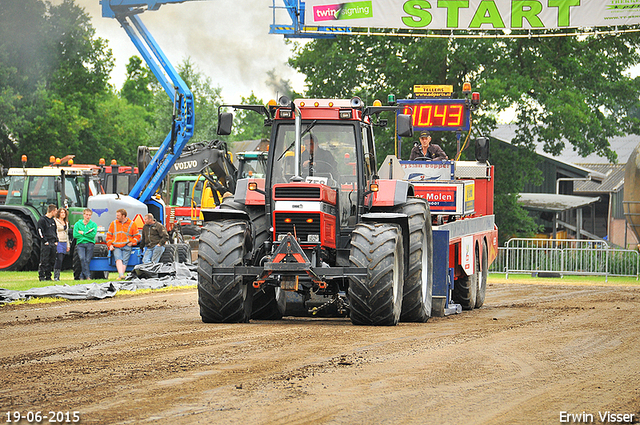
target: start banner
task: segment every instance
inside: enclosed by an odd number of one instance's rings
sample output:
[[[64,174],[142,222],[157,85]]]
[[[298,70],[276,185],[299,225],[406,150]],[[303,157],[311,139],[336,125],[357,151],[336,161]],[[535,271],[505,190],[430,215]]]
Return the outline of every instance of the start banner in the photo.
[[[462,30],[530,30],[581,27],[606,27],[636,25],[640,23],[640,0],[375,0],[338,2],[325,0],[305,0],[305,26],[325,26],[371,28]]]

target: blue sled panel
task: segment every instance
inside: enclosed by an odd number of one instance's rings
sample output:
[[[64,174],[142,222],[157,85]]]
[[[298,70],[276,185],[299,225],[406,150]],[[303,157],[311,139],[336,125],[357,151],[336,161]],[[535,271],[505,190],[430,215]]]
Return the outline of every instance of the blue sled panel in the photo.
[[[433,288],[432,293],[434,297],[443,297],[448,299],[449,287],[448,289],[449,265],[449,230],[433,230]]]
[[[92,257],[90,264],[90,271],[99,271],[116,272],[115,260],[112,255],[110,250],[107,257]],[[133,247],[126,270],[131,271],[137,265],[142,263],[143,255],[142,250],[138,247]]]

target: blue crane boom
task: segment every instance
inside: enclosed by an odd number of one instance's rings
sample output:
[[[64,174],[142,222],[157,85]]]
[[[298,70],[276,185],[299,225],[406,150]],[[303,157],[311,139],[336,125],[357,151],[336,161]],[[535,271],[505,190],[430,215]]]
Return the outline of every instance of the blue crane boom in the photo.
[[[100,0],[103,17],[114,18],[120,23],[172,101],[174,110],[171,130],[146,168],[131,191],[129,195],[148,205],[152,204],[163,213],[164,206],[152,198],[155,193],[193,134],[195,121],[193,96],[190,90],[169,61],[155,40],[143,24],[138,15],[147,10],[158,10],[161,5],[173,3],[183,3],[190,0]]]
[[[306,26],[304,18],[305,14],[305,2],[301,0],[282,0],[285,6],[276,6],[276,0],[272,0],[273,18],[273,23],[270,27],[269,34],[278,34],[283,35],[287,38],[334,38],[338,34],[347,34],[351,33],[351,28],[347,27],[329,26],[316,26],[310,27]],[[291,25],[276,23],[276,12],[280,9],[285,9],[291,20]]]

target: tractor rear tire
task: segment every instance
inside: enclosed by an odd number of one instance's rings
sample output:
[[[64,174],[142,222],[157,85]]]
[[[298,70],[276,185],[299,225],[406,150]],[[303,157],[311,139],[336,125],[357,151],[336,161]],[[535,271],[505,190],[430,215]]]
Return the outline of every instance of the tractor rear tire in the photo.
[[[476,299],[475,308],[480,308],[484,303],[486,293],[486,289],[488,276],[488,250],[487,243],[485,240],[482,245],[482,260],[477,259],[476,264],[480,269],[478,286],[478,290]]]
[[[227,220],[219,222],[212,222],[206,223],[201,234],[199,245],[198,276],[199,274],[198,290],[200,313],[203,323],[239,323],[248,322],[251,316],[253,287],[239,275],[213,275],[213,267],[231,267],[243,265],[243,260],[248,251],[249,231],[246,221],[240,220]]]
[[[402,233],[398,226],[390,224],[370,223],[359,223],[353,231],[351,242],[350,262],[353,267],[367,268],[367,276],[350,276],[349,281],[349,288],[348,295],[351,309],[350,316],[353,324],[359,325],[393,326],[398,323],[402,307],[404,266],[404,255]]]
[[[455,282],[453,292],[453,301],[461,305],[463,310],[473,310],[476,303],[478,290],[479,272],[479,268],[474,266],[474,272],[470,275],[466,275],[457,279]],[[473,260],[475,265],[477,261],[477,250],[474,249],[476,258]]]
[[[31,259],[35,244],[39,244],[39,240],[33,232],[27,222],[17,215],[7,212],[0,212],[0,270],[5,271],[20,271],[28,267]]]
[[[400,321],[405,322],[426,322],[431,315],[432,305],[433,270],[433,241],[430,210],[427,201],[421,198],[409,198],[405,204],[397,208],[395,212],[407,214],[409,221],[409,231],[410,235],[409,248],[409,268],[405,272],[403,292],[402,310]]]

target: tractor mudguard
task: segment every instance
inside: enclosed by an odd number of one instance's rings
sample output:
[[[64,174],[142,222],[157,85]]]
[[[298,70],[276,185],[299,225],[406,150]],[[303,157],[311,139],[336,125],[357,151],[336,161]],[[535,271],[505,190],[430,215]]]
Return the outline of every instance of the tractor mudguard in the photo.
[[[213,209],[202,209],[201,213],[205,222],[215,221],[219,221],[232,219],[245,220],[248,222],[250,221],[250,217],[248,213],[242,210],[228,209],[215,208]]]
[[[242,179],[238,180],[234,197],[235,201],[243,205],[254,206],[265,205],[265,197],[264,193],[265,187],[265,179],[259,179],[251,178],[249,179]],[[249,183],[256,183],[258,190],[249,190],[248,187]]]
[[[16,215],[20,216],[25,220],[31,223],[37,228],[37,223],[40,217],[37,213],[34,208],[25,206],[13,205],[0,205],[0,212],[6,211]]]
[[[413,187],[409,182],[402,180],[396,180],[380,179],[375,182],[378,184],[379,190],[372,194],[373,198],[371,206],[374,207],[392,207],[406,203],[408,196],[413,196]]]

